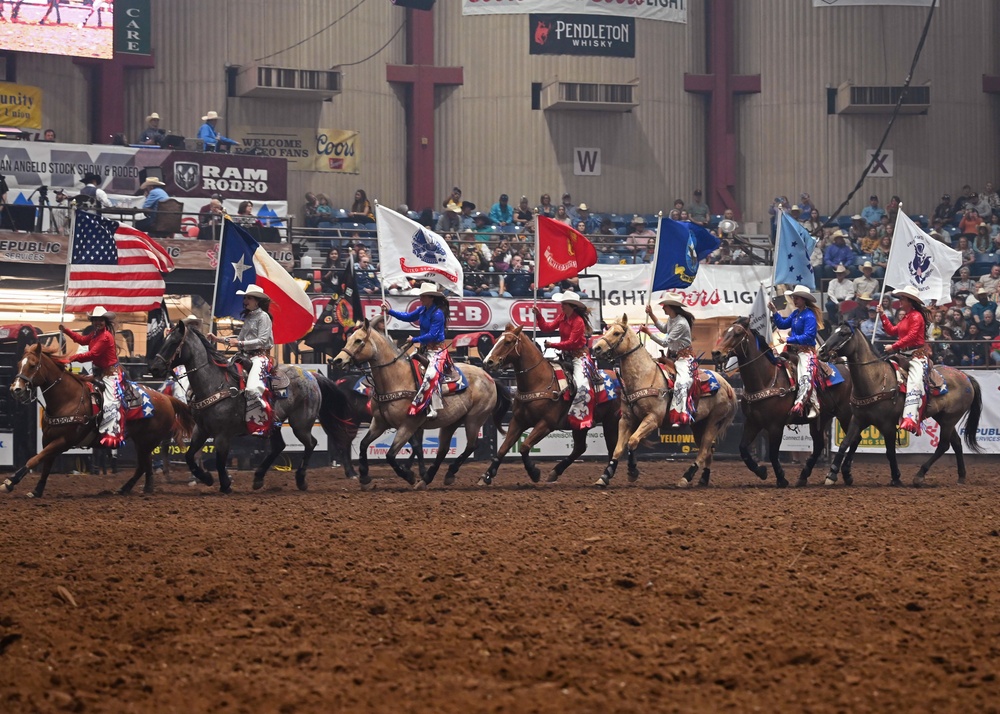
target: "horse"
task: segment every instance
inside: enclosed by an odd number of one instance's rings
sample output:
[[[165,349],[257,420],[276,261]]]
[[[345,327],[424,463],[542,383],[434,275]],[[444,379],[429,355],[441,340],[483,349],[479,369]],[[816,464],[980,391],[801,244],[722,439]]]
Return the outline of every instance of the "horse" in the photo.
[[[748,317],[741,317],[735,321],[717,341],[716,351],[724,355],[735,354],[744,386],[741,404],[746,419],[740,445],[740,454],[747,467],[763,481],[767,476],[767,468],[754,460],[749,448],[760,432],[764,431],[767,436],[769,456],[779,489],[788,486],[779,457],[784,425],[808,423],[813,449],[798,477],[796,486],[806,486],[811,473],[823,451],[830,423],[836,417],[845,431],[849,428],[852,415],[849,399],[851,392],[851,376],[848,370],[834,366],[845,381],[826,389],[819,390],[820,413],[818,418],[809,420],[789,416],[797,394],[797,386],[769,346],[763,345],[750,330]],[[843,466],[845,482],[850,480],[851,459],[847,459]]]
[[[396,428],[396,435],[386,455],[387,461],[397,475],[416,488],[424,488],[431,483],[447,453],[452,437],[460,424],[464,422],[468,446],[447,469],[445,485],[452,484],[461,465],[473,452],[478,441],[480,429],[491,415],[498,429],[511,400],[506,388],[498,384],[482,369],[472,365],[462,364],[461,369],[469,385],[464,390],[443,394],[444,405],[432,420],[423,413],[411,416],[408,412],[411,400],[421,386],[421,377],[405,352],[400,352],[384,332],[384,316],[379,316],[372,320],[366,319],[350,334],[344,347],[332,361],[333,367],[343,369],[349,364],[370,364],[374,384],[372,423],[360,446],[359,472],[361,488],[371,488],[367,452],[368,446],[389,428]],[[410,469],[399,464],[395,456],[418,428],[439,428],[439,451],[423,478],[417,480]]]
[[[180,364],[185,366],[192,395],[190,407],[194,413],[196,426],[184,458],[192,474],[202,483],[209,486],[213,484],[213,477],[195,462],[195,456],[209,437],[214,437],[215,455],[221,493],[232,493],[232,481],[227,469],[231,438],[247,435],[245,416],[246,398],[230,375],[227,361],[196,328],[178,321],[149,365],[153,375],[161,378],[172,368]],[[295,473],[296,485],[299,490],[307,490],[306,476],[309,460],[317,443],[311,432],[313,425],[321,415],[323,401],[319,382],[320,376],[293,365],[279,365],[274,376],[288,380],[288,397],[274,400],[274,426],[271,432],[268,453],[254,472],[253,490],[263,488],[266,471],[286,447],[279,425],[287,419],[296,437],[306,447]],[[334,422],[329,420],[324,425],[334,427]]]
[[[828,486],[836,484],[838,468],[846,452],[849,459],[858,447],[862,429],[874,425],[883,436],[890,465],[892,486],[902,485],[896,455],[896,430],[904,408],[905,394],[899,390],[894,367],[876,355],[866,339],[851,323],[844,322],[834,330],[821,347],[820,356],[835,354],[846,357],[853,384],[850,402],[853,410],[853,418],[825,481]],[[983,451],[976,438],[983,407],[981,388],[977,380],[954,368],[939,365],[934,368],[942,375],[948,392],[943,395],[927,395],[926,416],[938,422],[940,429],[938,446],[931,456],[919,469],[913,480],[913,486],[922,486],[926,474],[934,463],[945,453],[950,445],[956,456],[959,484],[965,484],[966,472],[961,439],[956,427],[963,416],[968,413],[965,429],[965,442],[967,447],[979,453]],[[845,484],[851,484],[845,472]]]
[[[371,399],[355,390],[354,386],[362,375],[358,373],[338,376],[326,381],[333,392],[328,392],[327,383],[321,384],[324,404],[330,403],[334,406],[332,416],[340,426],[335,430],[327,430],[330,437],[328,448],[342,465],[347,479],[357,479],[357,474],[352,463],[352,445],[362,423],[372,423]],[[410,440],[411,454],[407,462],[409,467],[416,458],[420,477],[424,477],[426,470],[423,448],[423,429],[418,429]]]
[[[46,405],[43,421],[43,449],[1,485],[3,490],[10,493],[29,471],[41,463],[41,476],[34,490],[27,495],[34,498],[41,498],[55,457],[71,448],[91,446],[99,441],[97,425],[100,413],[92,407],[92,379],[79,376],[67,370],[66,358],[37,344],[26,346],[18,367],[18,373],[10,386],[11,395],[23,404],[32,400],[34,389],[40,389]],[[145,475],[144,493],[152,493],[154,489],[152,462],[152,451],[172,434],[179,440],[188,438],[194,428],[193,414],[183,402],[140,385],[139,390],[149,399],[153,409],[152,416],[125,421],[125,436],[136,444],[137,464],[134,474],[117,492],[126,496],[141,476]]]
[[[105,10],[113,15],[114,9],[112,0],[94,0],[90,7],[90,11],[86,17],[78,26],[82,30],[96,11],[97,15],[97,27],[102,28],[102,15]]]
[[[509,324],[484,360],[484,366],[491,371],[505,364],[512,364],[518,389],[514,399],[512,417],[504,440],[478,485],[491,485],[502,460],[516,441],[529,428],[533,429],[520,448],[520,454],[526,470],[532,481],[537,483],[540,479],[540,471],[530,458],[531,449],[553,431],[570,429],[567,419],[570,404],[560,392],[554,368],[534,342],[522,333],[522,327]],[[615,448],[621,410],[620,399],[616,396],[596,406],[594,412],[594,425],[602,424],[609,460]],[[560,475],[586,451],[588,429],[572,430],[573,450],[567,457],[556,464],[547,476],[547,483],[556,482]],[[629,474],[638,476],[634,453],[629,452]]]
[[[52,11],[55,10],[56,16],[56,24],[61,25],[60,7],[59,9],[60,0],[45,0],[48,7],[45,14],[38,24],[44,25]],[[21,7],[25,0],[17,0],[12,3],[11,18],[11,22],[19,22],[18,17]]]
[[[626,450],[635,451],[646,436],[663,426],[670,426],[668,415],[671,390],[666,375],[633,331],[629,329],[627,315],[623,315],[621,319],[612,324],[592,348],[592,354],[617,359],[622,385],[622,414],[615,451],[604,472],[594,485],[606,488],[613,477],[622,454]],[[699,485],[708,486],[716,439],[730,426],[736,415],[737,399],[735,391],[722,375],[710,370],[699,369],[716,380],[719,386],[715,393],[700,396],[694,422],[691,426],[698,452],[695,460],[677,484],[681,487],[689,486],[698,468],[703,469]],[[637,475],[629,473],[629,482],[636,481]],[[696,380],[691,389],[698,389],[700,383]]]

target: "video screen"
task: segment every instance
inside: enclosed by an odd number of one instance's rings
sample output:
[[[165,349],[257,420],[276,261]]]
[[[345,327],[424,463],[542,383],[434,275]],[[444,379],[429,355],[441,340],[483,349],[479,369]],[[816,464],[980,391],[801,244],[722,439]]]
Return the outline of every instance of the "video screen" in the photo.
[[[6,50],[108,59],[112,59],[114,43],[114,13],[112,0],[74,0],[70,3],[63,0],[0,0],[0,50]]]

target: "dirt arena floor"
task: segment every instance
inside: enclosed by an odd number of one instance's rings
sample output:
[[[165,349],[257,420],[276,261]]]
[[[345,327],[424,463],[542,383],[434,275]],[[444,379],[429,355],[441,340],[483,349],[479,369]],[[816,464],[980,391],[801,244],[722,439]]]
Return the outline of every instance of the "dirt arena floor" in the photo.
[[[156,495],[113,496],[123,476],[53,476],[42,501],[25,499],[34,476],[0,499],[0,712],[598,712],[619,711],[998,712],[1000,706],[1000,481],[987,460],[972,466],[968,486],[956,485],[951,460],[943,460],[925,489],[889,489],[884,460],[857,464],[855,486],[778,491],[730,461],[717,468],[710,490],[677,490],[681,464],[646,462],[639,485],[628,486],[623,473],[606,492],[590,486],[601,466],[577,463],[555,487],[531,487],[515,462],[507,461],[492,489],[473,487],[482,465],[464,470],[456,487],[413,492],[379,466],[376,491],[364,493],[330,468],[312,472],[309,493],[296,492],[290,473],[272,473],[263,492],[250,492],[248,472],[238,472],[233,496],[180,482],[162,483]]]

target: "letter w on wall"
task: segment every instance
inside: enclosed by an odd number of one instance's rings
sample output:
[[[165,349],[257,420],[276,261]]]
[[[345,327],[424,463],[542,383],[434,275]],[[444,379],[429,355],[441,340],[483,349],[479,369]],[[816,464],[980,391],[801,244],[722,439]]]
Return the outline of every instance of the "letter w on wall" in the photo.
[[[598,148],[574,148],[574,175],[581,176],[601,176],[601,150]]]

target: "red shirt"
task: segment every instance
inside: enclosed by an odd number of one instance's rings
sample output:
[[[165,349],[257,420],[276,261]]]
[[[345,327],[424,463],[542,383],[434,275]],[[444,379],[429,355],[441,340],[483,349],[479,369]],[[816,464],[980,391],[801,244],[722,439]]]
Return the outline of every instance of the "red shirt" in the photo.
[[[117,352],[113,334],[107,328],[85,335],[67,329],[65,335],[78,344],[91,346],[89,351],[77,353],[70,359],[74,362],[92,362],[96,368],[104,372],[109,368],[115,366],[118,362]]]
[[[882,314],[882,325],[887,334],[898,337],[897,341],[889,348],[895,350],[906,350],[925,346],[926,338],[926,327],[923,315],[917,310],[912,310],[899,320],[898,325],[893,325],[886,315]]]
[[[548,322],[539,314],[538,319],[539,326],[543,331],[550,332],[558,329],[560,341],[550,343],[551,347],[565,351],[571,351],[584,350],[587,346],[586,326],[583,318],[575,312],[567,319],[564,313],[560,313],[555,320]]]

